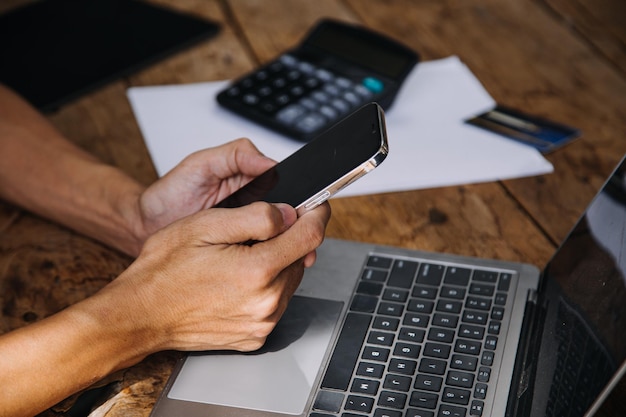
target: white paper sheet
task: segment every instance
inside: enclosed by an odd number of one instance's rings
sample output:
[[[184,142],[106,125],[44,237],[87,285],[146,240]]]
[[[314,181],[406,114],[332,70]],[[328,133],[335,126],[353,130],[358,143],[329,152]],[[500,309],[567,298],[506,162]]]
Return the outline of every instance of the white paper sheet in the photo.
[[[444,59],[419,63],[415,70],[411,73],[386,116],[390,153],[381,166],[341,192],[341,196],[360,195],[481,182],[536,175],[552,172],[553,167],[538,151],[530,147],[463,123],[464,119],[492,108],[496,104],[470,70],[455,56]],[[127,94],[159,176],[163,175],[190,153],[208,147],[215,146],[240,137],[249,137],[263,153],[279,161],[299,148],[302,144],[268,130],[220,108],[215,99],[216,94],[226,85],[227,81],[130,88]]]

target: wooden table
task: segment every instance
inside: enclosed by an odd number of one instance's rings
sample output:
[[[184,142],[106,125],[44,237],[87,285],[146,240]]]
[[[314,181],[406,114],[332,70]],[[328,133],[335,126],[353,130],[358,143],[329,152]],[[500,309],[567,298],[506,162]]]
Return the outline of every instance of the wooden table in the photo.
[[[547,156],[555,169],[553,174],[514,180],[332,200],[333,215],[327,236],[443,252],[528,262],[542,267],[626,150],[626,3],[620,0],[461,0],[412,1],[336,0],[296,1],[228,0],[160,0],[156,2],[217,21],[223,26],[218,37],[190,48],[139,73],[109,85],[49,115],[50,120],[73,141],[147,184],[157,177],[125,94],[129,86],[198,82],[233,78],[257,66],[297,43],[318,18],[325,16],[363,23],[411,46],[427,61],[458,54],[497,102],[579,127],[584,133],[580,140]],[[132,260],[96,242],[0,201],[0,332],[6,332],[50,315],[98,290],[124,269]],[[164,351],[113,377],[103,400],[110,399],[94,415],[121,416],[148,416],[179,354]],[[624,415],[624,382],[603,409],[602,415]],[[74,400],[70,399],[42,415],[61,416]],[[0,5],[0,12],[27,1],[11,0]]]

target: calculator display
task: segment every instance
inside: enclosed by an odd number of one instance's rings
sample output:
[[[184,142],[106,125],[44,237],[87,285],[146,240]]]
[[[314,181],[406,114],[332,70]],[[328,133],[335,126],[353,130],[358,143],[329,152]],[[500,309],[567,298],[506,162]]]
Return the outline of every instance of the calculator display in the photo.
[[[308,142],[365,104],[376,101],[384,110],[390,107],[402,83],[419,59],[418,54],[390,38],[362,27],[326,19],[313,28],[299,46],[284,53],[272,61],[235,81],[217,96],[218,103],[227,109],[287,136],[301,141]]]
[[[316,32],[309,37],[308,45],[315,46],[336,56],[364,67],[372,70],[389,78],[396,79],[406,74],[407,70],[412,68],[414,58],[402,51],[383,45],[370,42],[364,37],[352,32],[348,32],[339,28],[332,26]]]

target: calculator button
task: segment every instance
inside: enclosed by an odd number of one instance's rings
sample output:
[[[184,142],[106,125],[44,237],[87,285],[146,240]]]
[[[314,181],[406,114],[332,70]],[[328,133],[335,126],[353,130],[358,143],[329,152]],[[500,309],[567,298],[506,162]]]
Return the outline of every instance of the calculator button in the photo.
[[[346,89],[350,89],[354,88],[354,83],[350,80],[346,78],[342,77],[340,77],[336,79],[335,83],[341,88]]]
[[[359,84],[355,86],[354,91],[359,95],[365,99],[368,99],[373,96],[372,92],[369,90],[364,86]]]
[[[327,82],[331,82],[334,78],[334,76],[330,71],[322,69],[319,69],[315,71],[315,75],[321,80]]]
[[[336,99],[332,100],[331,104],[334,108],[343,113],[344,113],[348,112],[351,108],[346,102],[340,99]]]
[[[307,62],[300,62],[297,64],[297,68],[304,73],[308,74],[312,74],[315,72],[316,68],[316,67],[311,64]]]
[[[305,116],[298,120],[295,125],[296,129],[306,133],[312,132],[320,128],[325,125],[327,119],[320,115],[316,113],[312,113]]]
[[[325,105],[319,108],[319,112],[331,120],[337,118],[339,114],[337,110],[329,106]]]
[[[257,90],[258,95],[262,97],[266,97],[270,95],[273,91],[270,87],[266,86],[262,86],[264,87],[259,88],[258,92]]]
[[[381,93],[383,90],[383,83],[379,79],[372,77],[366,77],[362,82],[364,87],[370,91],[375,94]]]
[[[315,101],[310,98],[307,97],[300,99],[299,104],[301,105],[307,109],[310,110],[317,110],[319,106]]]
[[[243,102],[249,105],[256,105],[259,101],[259,97],[253,94],[247,94],[243,96]]]
[[[354,106],[361,104],[361,100],[355,93],[348,91],[349,92],[345,92],[342,96],[343,99],[349,103]]]
[[[332,84],[326,84],[323,88],[324,92],[328,93],[328,94],[333,96],[337,96],[339,95],[341,91],[336,85]]]
[[[325,103],[329,101],[330,97],[325,92],[319,91],[315,91],[311,96],[312,98],[321,103]]]
[[[295,120],[304,115],[306,111],[304,107],[296,104],[288,106],[283,109],[277,113],[276,118],[281,122],[285,124],[289,124],[289,125],[293,124]]]
[[[295,66],[299,61],[294,56],[287,54],[283,54],[285,55],[280,56],[279,61],[285,65],[290,66]]]

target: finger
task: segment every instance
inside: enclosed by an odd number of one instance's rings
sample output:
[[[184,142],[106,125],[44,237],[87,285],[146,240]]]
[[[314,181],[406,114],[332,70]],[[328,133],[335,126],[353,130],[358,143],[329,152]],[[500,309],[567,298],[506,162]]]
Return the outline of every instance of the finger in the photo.
[[[246,138],[240,138],[215,148],[223,157],[219,160],[213,162],[211,166],[211,171],[217,176],[223,179],[228,178],[236,174],[242,174],[248,177],[255,177],[273,166],[276,162],[262,154],[250,140]]]
[[[291,206],[284,204],[271,204],[263,202],[257,202],[246,206],[232,209],[214,209],[204,210],[186,220],[185,233],[189,233],[205,244],[237,244],[250,241],[265,241],[282,233],[296,221],[297,217],[295,210]]]
[[[297,259],[305,258],[309,254],[314,251],[323,241],[325,230],[330,217],[330,205],[324,204],[308,212],[303,215],[290,227],[282,233],[274,238],[255,245],[259,259],[263,261],[265,266],[269,268],[281,268],[274,271],[277,274],[288,265],[292,263]],[[312,262],[309,257],[308,262]]]

